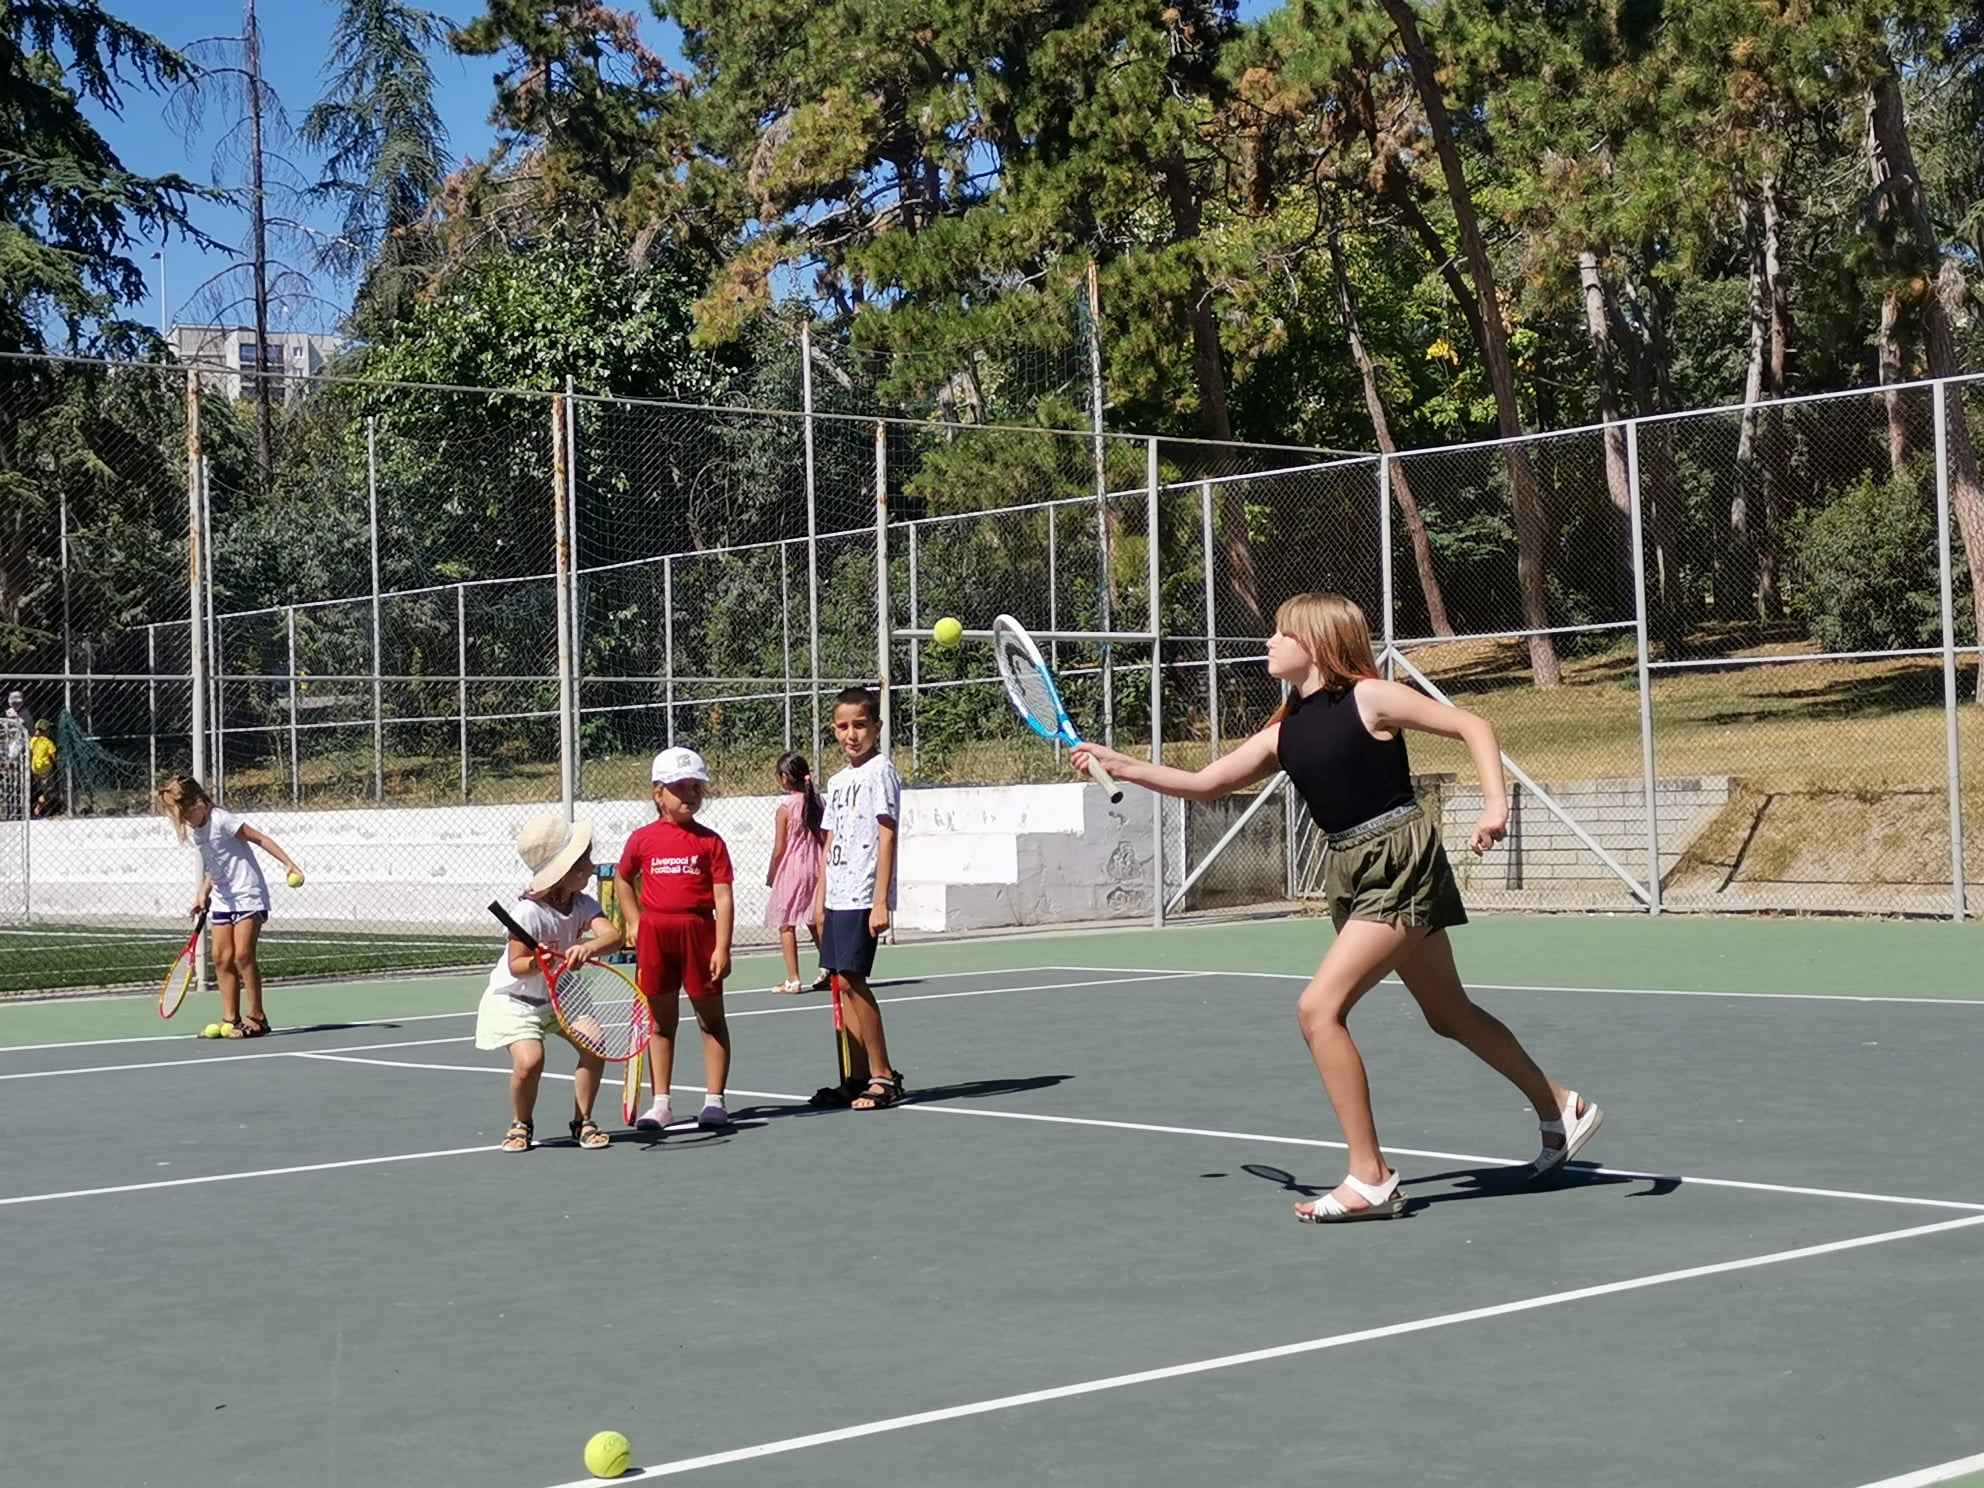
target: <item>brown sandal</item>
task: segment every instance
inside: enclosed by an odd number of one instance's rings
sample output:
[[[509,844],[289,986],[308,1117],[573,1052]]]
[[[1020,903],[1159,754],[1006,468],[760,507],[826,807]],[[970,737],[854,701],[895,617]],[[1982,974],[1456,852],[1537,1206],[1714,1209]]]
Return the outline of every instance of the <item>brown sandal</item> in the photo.
[[[530,1150],[533,1145],[534,1135],[534,1127],[532,1122],[525,1120],[516,1120],[511,1123],[498,1150],[506,1152],[522,1152]]]
[[[569,1124],[570,1133],[576,1144],[582,1149],[595,1150],[610,1146],[611,1138],[589,1117],[574,1117]]]
[[[265,1014],[243,1014],[239,1022],[242,1036],[251,1038],[265,1036],[273,1030]]]

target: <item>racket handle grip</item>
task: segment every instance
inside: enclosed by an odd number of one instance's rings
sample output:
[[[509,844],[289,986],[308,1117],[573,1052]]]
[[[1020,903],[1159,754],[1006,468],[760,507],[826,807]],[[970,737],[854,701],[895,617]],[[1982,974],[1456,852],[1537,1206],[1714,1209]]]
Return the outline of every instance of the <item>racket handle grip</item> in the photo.
[[[1091,758],[1089,769],[1090,776],[1106,791],[1108,800],[1112,804],[1120,803],[1123,798],[1123,790],[1100,764]]]

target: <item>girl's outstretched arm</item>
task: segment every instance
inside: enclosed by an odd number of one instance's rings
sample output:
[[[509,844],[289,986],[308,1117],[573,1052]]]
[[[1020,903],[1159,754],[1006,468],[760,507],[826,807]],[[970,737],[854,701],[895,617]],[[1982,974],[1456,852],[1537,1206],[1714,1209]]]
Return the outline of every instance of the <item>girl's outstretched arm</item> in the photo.
[[[1272,723],[1223,756],[1195,771],[1145,762],[1089,740],[1073,752],[1072,763],[1077,773],[1086,775],[1090,760],[1099,761],[1117,781],[1140,786],[1158,794],[1199,801],[1216,799],[1271,776],[1277,768],[1276,750],[1280,724]]]
[[[1414,729],[1461,741],[1470,753],[1483,794],[1482,814],[1470,841],[1475,853],[1484,853],[1506,835],[1509,810],[1506,783],[1497,733],[1487,718],[1433,699],[1402,683],[1381,679],[1360,681],[1355,694],[1366,726],[1375,730]]]
[[[243,841],[268,853],[292,872],[300,872],[298,865],[282,847],[272,838],[243,823],[238,834]]]

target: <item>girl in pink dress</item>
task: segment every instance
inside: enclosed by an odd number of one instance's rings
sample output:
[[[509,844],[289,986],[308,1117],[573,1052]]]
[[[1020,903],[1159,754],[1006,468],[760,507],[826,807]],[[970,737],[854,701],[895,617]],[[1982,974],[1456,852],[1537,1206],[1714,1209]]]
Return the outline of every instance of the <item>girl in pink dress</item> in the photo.
[[[822,862],[824,803],[813,783],[808,760],[794,751],[780,756],[775,768],[779,784],[786,794],[777,811],[773,846],[766,882],[770,891],[765,924],[779,931],[787,977],[775,990],[790,996],[809,990],[799,977],[797,927],[805,924],[817,949],[819,932],[810,919]],[[811,986],[818,991],[829,984],[825,972]]]

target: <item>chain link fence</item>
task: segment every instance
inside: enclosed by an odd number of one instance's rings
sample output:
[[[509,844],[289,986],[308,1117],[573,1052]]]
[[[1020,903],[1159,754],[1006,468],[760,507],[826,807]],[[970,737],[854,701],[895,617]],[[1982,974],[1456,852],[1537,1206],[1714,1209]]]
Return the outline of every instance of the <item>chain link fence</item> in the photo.
[[[1014,725],[984,645],[929,646],[935,620],[1016,615],[1049,649],[1078,727],[1121,748],[1194,768],[1264,725],[1283,699],[1262,647],[1282,599],[1333,588],[1365,607],[1388,672],[1495,721],[1511,770],[1510,840],[1480,861],[1461,849],[1481,805],[1472,761],[1446,740],[1414,739],[1414,769],[1441,818],[1470,902],[1483,908],[1960,913],[1984,892],[1978,820],[1976,566],[1984,516],[1969,433],[1984,391],[1968,383],[1864,392],[1379,458],[1318,451],[796,411],[705,408],[587,396],[295,380],[271,468],[260,469],[242,408],[183,369],[0,358],[0,473],[14,513],[0,560],[0,640],[23,758],[39,727],[54,746],[54,768],[6,790],[0,900],[13,950],[0,993],[148,980],[183,913],[193,865],[149,809],[154,782],[190,770],[310,865],[311,891],[280,903],[276,976],[480,963],[479,904],[515,887],[514,827],[544,807],[594,815],[605,855],[650,813],[647,760],[669,742],[703,751],[718,786],[709,814],[740,860],[739,939],[760,935],[756,860],[768,849],[774,760],[797,748],[826,775],[832,695],[851,683],[883,687],[895,760],[913,784],[966,789],[1069,780],[1065,758]],[[1170,915],[1284,908],[1319,894],[1324,846],[1279,779],[1227,801],[1113,808],[1108,913]]]

